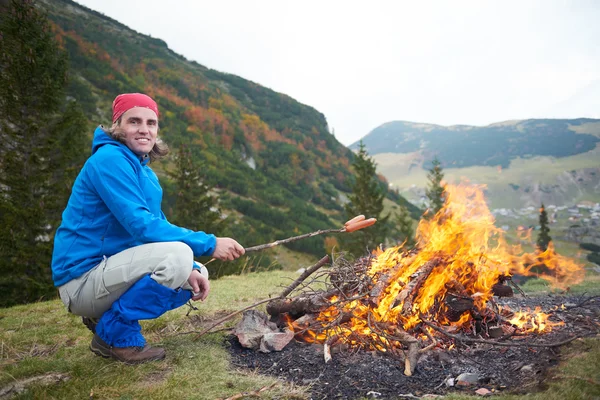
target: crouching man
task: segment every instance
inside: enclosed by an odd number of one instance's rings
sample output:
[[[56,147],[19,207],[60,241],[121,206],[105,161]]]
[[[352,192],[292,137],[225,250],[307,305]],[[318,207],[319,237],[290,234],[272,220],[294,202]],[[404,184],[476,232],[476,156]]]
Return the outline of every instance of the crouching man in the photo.
[[[194,257],[209,256],[222,260],[233,260],[244,254],[244,249],[235,239],[219,237],[200,231],[189,230],[169,223],[161,209],[162,190],[157,177],[148,164],[168,153],[168,147],[158,138],[159,116],[158,105],[148,96],[136,92],[118,95],[113,102],[112,127],[107,130],[100,126],[95,130],[91,155],[75,180],[70,198],[55,236],[52,263],[53,280],[68,311],[83,317],[83,322],[95,333],[89,349],[96,354],[131,364],[163,359],[166,355],[164,349],[149,346],[141,332],[139,320],[155,318],[192,300],[205,300],[209,293],[210,287],[207,269],[194,261]]]

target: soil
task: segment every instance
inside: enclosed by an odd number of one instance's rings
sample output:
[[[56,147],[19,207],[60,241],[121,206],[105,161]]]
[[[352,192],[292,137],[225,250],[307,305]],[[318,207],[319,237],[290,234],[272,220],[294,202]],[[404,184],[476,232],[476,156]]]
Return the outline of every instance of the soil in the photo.
[[[524,344],[522,347],[500,347],[487,344],[459,344],[452,350],[437,348],[425,353],[419,360],[415,374],[410,377],[403,375],[404,366],[402,362],[377,352],[372,352],[332,349],[333,360],[328,363],[324,362],[322,345],[292,341],[280,352],[265,353],[243,348],[234,335],[229,336],[227,342],[233,364],[240,368],[245,368],[292,382],[298,385],[309,386],[312,399],[348,399],[371,398],[388,399],[399,398],[403,395],[422,396],[426,394],[473,393],[476,389],[485,388],[495,392],[516,393],[527,393],[542,390],[550,369],[561,360],[560,348],[529,347],[525,344],[540,344],[557,343],[575,336],[584,337],[598,334],[600,315],[600,299],[562,296],[547,296],[532,298],[517,297],[498,299],[497,303],[507,305],[514,310],[522,308],[540,306],[547,312],[557,306],[566,305],[568,309],[554,312],[551,320],[565,322],[565,326],[555,327],[552,332],[542,335],[532,334],[525,337],[514,337],[504,342]],[[470,386],[450,385],[462,373],[477,373],[478,380]]]

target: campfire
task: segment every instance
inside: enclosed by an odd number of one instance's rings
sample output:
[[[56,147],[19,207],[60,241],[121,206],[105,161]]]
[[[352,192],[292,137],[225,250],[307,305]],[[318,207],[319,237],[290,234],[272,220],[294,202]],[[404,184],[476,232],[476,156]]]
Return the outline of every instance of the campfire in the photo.
[[[314,275],[310,283],[303,283],[299,294],[291,298],[286,297],[289,292],[270,301],[266,308],[271,320],[287,326],[281,336],[324,344],[325,362],[331,359],[331,347],[336,346],[347,349],[377,351],[404,361],[404,375],[413,375],[420,355],[434,348],[452,348],[458,338],[499,343],[514,336],[548,332],[562,322],[550,320],[550,315],[537,308],[533,310],[514,310],[498,304],[494,297],[513,295],[510,285],[519,288],[511,279],[514,275],[539,277],[548,281],[552,286],[564,289],[583,280],[583,266],[555,253],[552,243],[545,252],[524,253],[520,247],[508,244],[501,229],[495,227],[494,218],[487,207],[481,186],[461,184],[454,186],[448,184],[446,206],[430,219],[421,220],[416,233],[417,245],[411,250],[402,245],[386,249],[378,249],[371,254],[351,263],[340,257],[334,261],[332,268]],[[309,275],[305,274],[295,284],[294,289]],[[318,282],[321,286],[319,290],[312,289]]]

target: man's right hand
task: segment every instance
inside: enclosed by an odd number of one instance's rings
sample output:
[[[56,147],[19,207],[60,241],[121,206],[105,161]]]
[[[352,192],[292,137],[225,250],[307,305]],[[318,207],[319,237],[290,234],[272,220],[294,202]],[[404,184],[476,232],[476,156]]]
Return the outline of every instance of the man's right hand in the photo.
[[[225,238],[217,237],[215,249],[211,257],[224,261],[236,259],[245,253],[245,249],[235,240],[231,238]]]

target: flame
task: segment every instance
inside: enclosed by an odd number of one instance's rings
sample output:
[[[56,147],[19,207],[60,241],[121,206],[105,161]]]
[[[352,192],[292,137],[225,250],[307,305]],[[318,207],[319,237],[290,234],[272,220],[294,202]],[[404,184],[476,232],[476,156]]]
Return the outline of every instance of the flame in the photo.
[[[309,340],[322,341],[335,335],[350,343],[357,343],[356,337],[368,337],[375,343],[387,344],[387,338],[378,337],[373,328],[379,324],[386,326],[399,326],[407,332],[416,327],[425,319],[451,327],[447,331],[472,329],[474,321],[471,310],[477,310],[484,318],[492,312],[486,312],[486,306],[493,295],[492,287],[504,278],[517,274],[528,276],[534,275],[546,280],[554,286],[564,288],[583,281],[584,268],[571,260],[557,254],[551,242],[545,252],[523,253],[519,245],[512,246],[507,243],[502,229],[495,227],[495,220],[488,208],[483,194],[485,186],[462,183],[458,185],[446,185],[446,201],[444,207],[430,219],[422,219],[417,227],[416,238],[418,251],[407,251],[402,245],[384,250],[378,249],[373,252],[373,259],[367,271],[375,286],[382,283],[385,287],[367,301],[356,300],[346,303],[340,308],[339,298],[330,298],[331,307],[320,313],[318,320],[323,329],[319,334],[309,333]],[[510,323],[529,332],[547,331],[558,324],[550,322],[547,315],[537,310],[533,312],[522,311],[515,314]],[[350,315],[351,322],[342,326],[331,323],[341,314]]]
[[[516,312],[513,318],[507,321],[521,330],[525,333],[535,333],[548,332],[552,330],[552,327],[564,325],[564,322],[555,322],[548,320],[550,314],[542,313],[540,307],[536,307],[534,311],[529,310]]]

